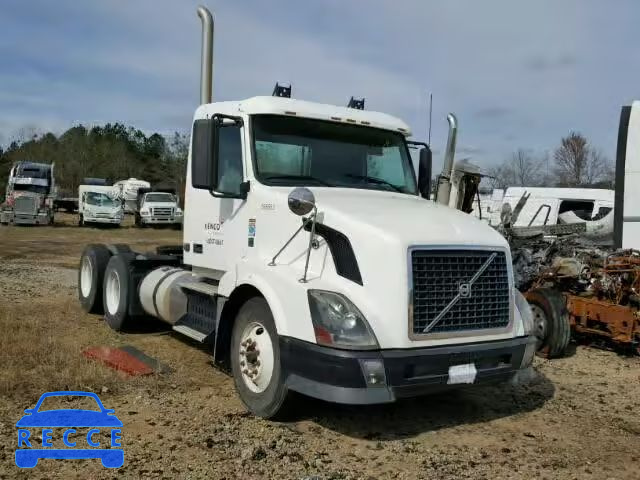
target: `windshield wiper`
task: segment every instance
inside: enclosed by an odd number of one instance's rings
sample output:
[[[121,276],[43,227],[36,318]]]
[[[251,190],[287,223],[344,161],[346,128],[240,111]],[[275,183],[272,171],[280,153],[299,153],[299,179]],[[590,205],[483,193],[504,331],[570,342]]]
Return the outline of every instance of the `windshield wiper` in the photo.
[[[351,178],[364,180],[370,183],[388,186],[392,188],[396,191],[401,193],[405,193],[402,188],[387,181],[376,177],[372,177],[364,175],[346,174],[343,176]]]
[[[291,175],[283,174],[281,175],[271,175],[263,178],[266,180],[289,180],[287,179],[295,180],[299,180],[312,181],[324,186],[332,187],[335,186],[330,183],[316,177],[305,175]]]

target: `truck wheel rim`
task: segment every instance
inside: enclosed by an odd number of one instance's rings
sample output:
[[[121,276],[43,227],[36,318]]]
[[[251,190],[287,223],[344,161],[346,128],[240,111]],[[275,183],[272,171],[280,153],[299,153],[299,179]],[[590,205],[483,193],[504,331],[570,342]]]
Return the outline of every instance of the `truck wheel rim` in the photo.
[[[88,257],[84,257],[82,261],[81,272],[80,284],[81,292],[83,297],[87,298],[90,294],[92,283],[93,268],[90,260]]]
[[[273,345],[269,334],[264,326],[257,322],[253,322],[246,326],[242,333],[239,351],[239,362],[243,380],[246,386],[254,393],[260,393],[266,390],[270,383],[273,372],[274,360]]]
[[[540,348],[544,341],[546,337],[547,333],[547,318],[544,310],[537,305],[531,304],[534,326],[533,332],[537,339],[537,348]]]
[[[106,298],[107,308],[110,313],[115,315],[117,313],[120,302],[120,283],[118,273],[114,270],[110,271],[107,279],[106,288]]]

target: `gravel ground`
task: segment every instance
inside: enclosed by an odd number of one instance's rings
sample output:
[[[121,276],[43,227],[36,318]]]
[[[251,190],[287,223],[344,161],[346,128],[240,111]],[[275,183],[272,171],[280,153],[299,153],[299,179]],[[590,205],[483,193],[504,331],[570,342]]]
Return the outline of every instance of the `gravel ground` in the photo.
[[[82,313],[75,299],[76,270],[57,266],[76,263],[78,251],[70,251],[65,261],[36,262],[29,258],[0,259],[0,321],[20,321],[20,314],[31,315],[36,311],[58,320],[51,342],[63,339],[69,363],[84,347],[97,344],[134,345],[173,368],[173,373],[138,379],[103,372],[92,384],[65,385],[54,371],[41,380],[48,389],[93,389],[123,422],[124,466],[116,471],[102,468],[98,460],[66,461],[42,460],[32,471],[15,468],[16,422],[42,392],[24,387],[8,388],[0,397],[0,478],[167,478],[260,479],[264,478],[319,479],[435,478],[442,479],[637,479],[640,455],[640,419],[635,411],[640,407],[640,359],[623,357],[611,352],[578,346],[568,358],[550,361],[536,359],[536,377],[529,385],[489,387],[408,400],[392,405],[354,408],[334,405],[300,397],[290,423],[267,422],[247,414],[234,392],[232,379],[210,366],[210,355],[204,348],[160,328],[147,329],[142,333],[121,335],[110,331],[99,317]],[[6,238],[0,229],[0,256]],[[18,337],[7,342],[30,341]],[[0,379],[8,372],[0,368]],[[34,368],[30,378],[39,374]]]

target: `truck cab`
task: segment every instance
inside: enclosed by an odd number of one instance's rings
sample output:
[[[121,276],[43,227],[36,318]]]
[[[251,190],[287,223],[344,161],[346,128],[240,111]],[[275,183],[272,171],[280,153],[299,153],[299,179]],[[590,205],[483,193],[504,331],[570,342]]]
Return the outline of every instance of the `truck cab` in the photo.
[[[114,194],[113,187],[105,185],[80,185],[78,193],[78,212],[79,226],[99,225],[112,226],[120,226],[124,216],[122,201],[117,198]]]
[[[56,196],[56,190],[53,164],[49,164],[30,162],[18,162],[10,169],[5,201],[0,208],[0,223],[5,224],[30,225],[51,225],[54,221],[54,200]]]
[[[269,419],[284,413],[292,392],[346,404],[384,403],[448,388],[513,380],[530,367],[536,349],[532,316],[524,297],[514,288],[509,245],[493,228],[465,213],[429,200],[431,161],[429,145],[422,143],[418,176],[409,156],[410,127],[404,121],[383,113],[293,99],[276,86],[275,95],[212,103],[204,63],[202,105],[195,111],[186,174],[183,244],[144,254],[120,246],[88,246],[80,260],[79,297],[85,310],[104,312],[106,322],[114,329],[126,328],[139,315],[150,315],[171,324],[175,331],[211,345],[215,365],[232,374],[239,397],[251,412]],[[199,10],[205,28],[203,58],[207,58],[206,31],[213,18],[202,6]]]
[[[138,189],[138,199],[137,208],[135,214],[135,221],[137,226],[158,226],[162,225],[173,226],[179,228],[182,223],[183,215],[183,210],[179,207],[177,198],[174,191],[153,190],[144,188]]]

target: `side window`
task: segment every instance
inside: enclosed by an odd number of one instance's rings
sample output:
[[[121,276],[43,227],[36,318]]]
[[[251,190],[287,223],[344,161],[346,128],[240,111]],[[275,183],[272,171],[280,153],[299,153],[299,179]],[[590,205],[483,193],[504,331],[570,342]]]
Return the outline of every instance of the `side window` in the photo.
[[[381,147],[379,154],[371,154],[367,155],[367,176],[378,178],[386,181],[395,185],[404,185],[408,182],[405,176],[405,172],[403,167],[404,163],[398,148],[394,147]]]
[[[243,166],[241,136],[241,129],[234,126],[227,126],[229,127],[220,128],[218,138],[218,186],[217,191],[221,193],[232,194],[240,194],[240,185],[243,181]]]

